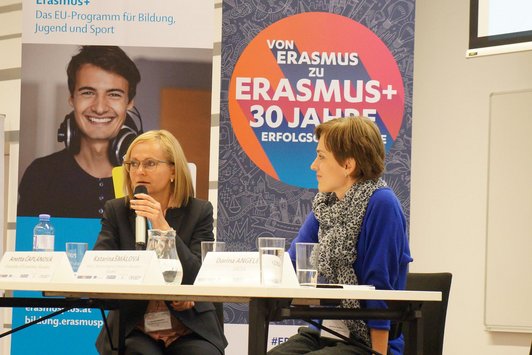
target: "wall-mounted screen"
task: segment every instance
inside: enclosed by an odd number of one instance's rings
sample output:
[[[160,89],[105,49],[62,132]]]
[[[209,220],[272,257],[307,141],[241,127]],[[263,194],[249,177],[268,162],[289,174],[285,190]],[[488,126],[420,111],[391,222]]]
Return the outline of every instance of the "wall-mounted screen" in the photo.
[[[532,1],[528,0],[470,0],[470,29],[469,48],[466,54],[467,57],[474,57],[482,55],[486,55],[527,50],[532,50]]]

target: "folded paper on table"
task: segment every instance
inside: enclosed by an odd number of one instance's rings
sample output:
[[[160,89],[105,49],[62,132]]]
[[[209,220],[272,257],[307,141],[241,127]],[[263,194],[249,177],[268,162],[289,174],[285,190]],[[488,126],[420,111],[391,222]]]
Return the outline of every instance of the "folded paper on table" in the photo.
[[[194,285],[235,285],[260,286],[260,264],[258,252],[217,252],[207,254],[195,281]],[[284,252],[283,273],[281,287],[297,287],[299,284],[288,253]]]
[[[144,284],[154,284],[156,285],[165,284],[159,265],[159,259],[154,251],[109,250],[103,251],[87,251],[78,270],[77,277],[77,281],[84,282],[100,282],[121,283]]]
[[[74,274],[65,252],[36,252],[14,251],[6,251],[0,262],[0,279],[5,280],[27,282],[47,282],[74,281]]]

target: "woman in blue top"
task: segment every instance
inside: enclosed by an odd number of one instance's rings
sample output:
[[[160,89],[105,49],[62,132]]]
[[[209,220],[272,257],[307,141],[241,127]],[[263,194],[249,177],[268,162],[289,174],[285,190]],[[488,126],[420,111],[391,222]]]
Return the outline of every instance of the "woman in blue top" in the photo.
[[[299,242],[320,242],[320,247],[318,267],[319,275],[330,283],[374,285],[376,289],[400,290],[405,288],[408,263],[412,261],[408,244],[405,218],[397,197],[381,178],[384,168],[385,151],[379,129],[371,120],[361,117],[351,117],[331,120],[318,126],[315,132],[318,141],[317,156],[310,168],[316,172],[319,192],[314,198],[312,210],[293,241],[289,251],[293,262],[295,262],[295,244]],[[365,344],[381,354],[401,354],[403,349],[402,337],[389,341],[390,322],[379,320],[347,320],[335,322],[334,328]],[[270,351],[269,355],[300,354],[360,354],[360,349],[345,342],[322,337],[318,332],[305,328],[300,328],[299,333]],[[385,301],[374,301],[342,300],[342,308],[386,308]]]

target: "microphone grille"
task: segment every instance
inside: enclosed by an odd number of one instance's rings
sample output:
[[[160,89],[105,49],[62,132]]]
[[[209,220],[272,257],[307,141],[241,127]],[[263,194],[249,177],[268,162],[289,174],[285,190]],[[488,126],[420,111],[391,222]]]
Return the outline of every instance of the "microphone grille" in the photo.
[[[147,189],[145,185],[137,185],[134,190],[134,195],[140,193],[142,193],[147,194],[148,193]]]

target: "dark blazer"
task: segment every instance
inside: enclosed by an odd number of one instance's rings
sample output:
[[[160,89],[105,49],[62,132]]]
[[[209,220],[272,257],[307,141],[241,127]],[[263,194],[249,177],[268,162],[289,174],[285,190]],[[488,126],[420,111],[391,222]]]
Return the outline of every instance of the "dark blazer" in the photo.
[[[165,217],[171,227],[176,230],[176,247],[183,270],[183,284],[193,284],[201,265],[201,241],[213,240],[213,208],[210,202],[193,198],[185,207],[168,209]],[[101,230],[93,250],[135,250],[135,219],[136,215],[125,198],[109,200],[105,205]],[[213,344],[223,353],[227,343],[223,333],[223,329],[218,319],[214,305],[207,302],[195,302],[195,306],[189,310],[178,312],[169,307],[172,314],[191,330]],[[126,338],[139,323],[142,322],[148,301],[127,301],[121,309],[120,317],[124,317],[125,331]],[[103,328],[96,341],[96,346],[100,354],[112,354],[105,328]],[[113,338],[113,345],[118,346],[118,318],[114,311],[111,311],[108,318]]]

